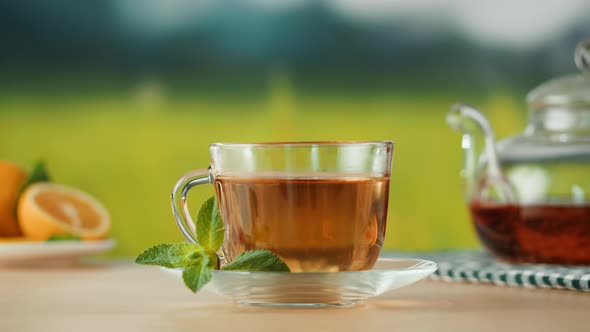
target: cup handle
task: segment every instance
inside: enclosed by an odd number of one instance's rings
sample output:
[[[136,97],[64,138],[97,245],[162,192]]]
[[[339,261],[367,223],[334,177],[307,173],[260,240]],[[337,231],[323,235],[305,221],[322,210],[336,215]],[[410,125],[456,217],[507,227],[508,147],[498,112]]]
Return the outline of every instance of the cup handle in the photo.
[[[175,185],[171,195],[171,201],[173,213],[177,224],[184,237],[191,243],[198,244],[198,243],[193,234],[196,234],[195,224],[190,215],[186,199],[188,191],[192,188],[198,185],[212,183],[212,177],[210,168],[207,170],[197,170],[189,172],[179,179]]]

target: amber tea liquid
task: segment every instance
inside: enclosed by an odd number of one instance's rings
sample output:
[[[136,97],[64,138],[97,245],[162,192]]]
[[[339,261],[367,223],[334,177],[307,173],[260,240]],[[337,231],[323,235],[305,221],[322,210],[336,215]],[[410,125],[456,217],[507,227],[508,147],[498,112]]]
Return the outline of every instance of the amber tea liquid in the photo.
[[[372,267],[378,258],[384,239],[388,201],[389,178],[346,178],[336,179],[314,178],[259,178],[225,177],[221,176],[216,178],[215,185],[220,210],[226,225],[226,235],[224,246],[231,259],[246,250],[259,249],[269,249],[279,255],[288,265],[293,272],[365,270]]]

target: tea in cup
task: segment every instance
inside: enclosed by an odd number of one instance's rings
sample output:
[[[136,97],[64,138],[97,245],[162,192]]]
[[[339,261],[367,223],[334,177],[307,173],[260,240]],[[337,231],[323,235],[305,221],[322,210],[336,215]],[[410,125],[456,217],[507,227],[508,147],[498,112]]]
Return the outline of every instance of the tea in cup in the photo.
[[[391,164],[393,152],[393,143],[389,141],[372,141],[368,142],[322,142],[235,144],[214,143],[210,146],[211,164],[208,173],[201,171],[192,171],[179,180],[172,195],[173,211],[178,224],[188,241],[196,243],[193,235],[194,231],[185,225],[192,225],[186,202],[186,193],[195,185],[209,183],[214,184],[219,210],[225,225],[224,243],[220,254],[227,263],[245,250],[266,249],[280,256],[293,272],[353,271],[370,269],[376,262],[382,247],[386,225]]]

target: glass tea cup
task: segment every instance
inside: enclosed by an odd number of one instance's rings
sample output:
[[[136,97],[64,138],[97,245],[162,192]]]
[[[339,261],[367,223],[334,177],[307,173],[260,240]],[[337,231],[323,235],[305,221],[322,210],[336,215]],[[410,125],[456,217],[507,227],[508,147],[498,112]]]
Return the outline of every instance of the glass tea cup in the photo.
[[[186,199],[188,190],[197,185],[210,183],[214,185],[219,209],[225,226],[224,243],[219,253],[223,263],[229,262],[243,251],[258,249],[270,250],[281,257],[293,272],[355,271],[370,269],[375,263],[380,253],[384,238],[386,224],[393,145],[392,141],[368,141],[364,142],[314,142],[245,144],[215,143],[210,146],[211,164],[208,171],[190,171],[177,182],[172,193],[173,214],[182,233],[189,242],[196,243],[194,223],[191,219]]]

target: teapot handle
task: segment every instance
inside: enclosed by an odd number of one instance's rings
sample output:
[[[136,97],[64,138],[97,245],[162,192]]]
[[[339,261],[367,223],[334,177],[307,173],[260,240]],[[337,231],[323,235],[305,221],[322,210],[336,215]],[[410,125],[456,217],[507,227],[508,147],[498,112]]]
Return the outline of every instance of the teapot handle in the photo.
[[[577,67],[583,72],[590,73],[590,39],[587,39],[577,44],[574,54],[574,59]]]
[[[493,130],[485,116],[478,110],[470,105],[462,104],[454,104],[447,114],[447,123],[454,129],[463,133],[462,147],[466,156],[464,170],[464,175],[466,178],[466,195],[468,200],[477,200],[494,201],[507,204],[516,202],[515,196],[509,183],[502,173],[495,145],[495,135]],[[486,161],[485,173],[481,181],[477,178],[476,164],[479,157],[475,147],[473,135],[482,134],[485,146],[482,152]]]

